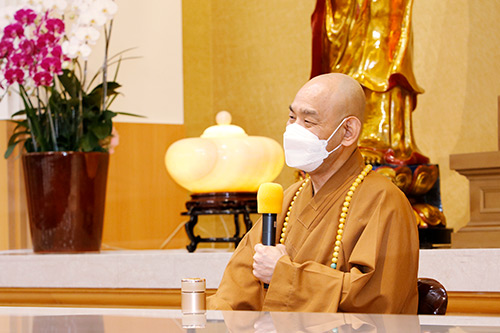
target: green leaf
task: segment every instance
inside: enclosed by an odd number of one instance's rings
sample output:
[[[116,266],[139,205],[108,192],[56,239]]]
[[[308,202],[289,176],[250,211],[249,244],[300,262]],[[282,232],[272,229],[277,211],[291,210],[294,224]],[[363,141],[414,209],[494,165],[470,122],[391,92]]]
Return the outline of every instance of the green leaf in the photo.
[[[118,114],[114,112],[109,110],[105,110],[102,114],[102,116],[105,121],[109,121],[110,120]]]
[[[96,136],[98,140],[102,140],[106,138],[110,135],[111,135],[112,129],[112,123],[110,122],[106,122],[102,123],[99,123],[89,126],[89,131],[91,131]]]
[[[114,95],[112,94],[117,94],[116,89],[120,88],[122,86],[116,82],[112,81],[108,81],[107,84],[107,96]],[[95,94],[99,94],[101,97],[103,93],[103,84],[101,83],[94,88],[89,95]]]
[[[118,115],[132,116],[134,117],[147,118],[146,116],[142,115],[135,114],[131,113],[123,112],[114,112]]]
[[[11,117],[14,117],[24,115],[27,113],[25,109],[18,111],[11,115]]]
[[[8,145],[9,145],[13,144],[18,137],[22,135],[28,135],[30,134],[29,131],[22,131],[20,132],[16,132],[12,134],[9,140]]]
[[[91,132],[89,132],[82,136],[80,144],[82,151],[86,152],[95,151],[95,148],[99,146],[99,141],[95,135]]]
[[[26,140],[24,139],[22,139],[14,142],[8,145],[8,147],[5,153],[4,152],[4,157],[6,160],[10,156],[17,145],[18,144]]]
[[[58,76],[58,78],[62,85],[65,91],[69,94],[71,98],[78,98],[79,94],[81,90],[81,86],[80,82],[76,76],[73,72],[67,69],[64,69],[62,74]]]

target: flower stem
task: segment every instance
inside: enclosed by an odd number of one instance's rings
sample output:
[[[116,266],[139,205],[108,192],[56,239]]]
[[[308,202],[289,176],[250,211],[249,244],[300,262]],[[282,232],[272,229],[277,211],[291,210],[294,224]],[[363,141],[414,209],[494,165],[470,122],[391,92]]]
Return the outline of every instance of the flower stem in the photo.
[[[47,109],[50,127],[51,136],[54,146],[54,151],[59,151],[57,142],[56,135],[53,122],[53,119],[50,107],[50,103],[47,104]]]
[[[29,99],[29,97],[25,89],[22,85],[19,85],[19,89],[21,97],[23,100],[26,111],[26,118],[28,123],[28,127],[30,131],[30,135],[32,142],[33,148],[35,152],[38,151],[38,147],[37,142],[35,137],[37,132],[34,127],[32,123],[31,116],[32,116],[36,117],[36,113],[35,115],[32,114],[33,110],[33,106]]]
[[[88,61],[86,60],[85,59],[84,64],[83,75],[81,76],[82,78],[81,88],[84,89],[86,83],[87,73],[87,69]]]
[[[102,111],[106,110],[107,87],[107,66],[109,46],[112,28],[113,20],[111,20],[109,26],[109,31],[105,28],[104,27],[105,39],[105,49],[104,54],[103,73],[103,92]]]

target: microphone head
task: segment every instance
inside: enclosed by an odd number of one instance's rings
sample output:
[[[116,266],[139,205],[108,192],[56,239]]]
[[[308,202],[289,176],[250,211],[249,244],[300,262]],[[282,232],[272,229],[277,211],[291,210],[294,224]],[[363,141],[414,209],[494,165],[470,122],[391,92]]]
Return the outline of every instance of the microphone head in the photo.
[[[270,182],[261,184],[258,190],[257,197],[257,205],[258,213],[263,214],[277,214],[281,213],[282,209],[283,197],[283,187],[279,184]]]

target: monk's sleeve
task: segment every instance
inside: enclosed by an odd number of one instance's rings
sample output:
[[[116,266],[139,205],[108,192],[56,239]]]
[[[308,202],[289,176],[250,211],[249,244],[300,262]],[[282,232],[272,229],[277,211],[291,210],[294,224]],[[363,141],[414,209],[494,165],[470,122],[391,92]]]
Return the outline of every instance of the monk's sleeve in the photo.
[[[266,297],[264,309],[280,308],[285,311],[340,312],[377,313],[416,313],[417,307],[418,236],[416,224],[412,209],[403,193],[396,189],[379,189],[376,181],[373,187],[369,185],[360,188],[356,202],[352,201],[342,243],[340,270],[332,269],[329,265],[311,261],[300,263],[292,262],[289,256],[283,256],[276,266]],[[330,223],[338,223],[335,219]]]
[[[226,268],[219,287],[216,294],[207,298],[207,308],[211,310],[256,310],[260,312],[264,296],[261,282],[252,274],[253,266],[254,245],[260,242],[261,234],[261,219],[253,227],[244,237],[233,254]]]

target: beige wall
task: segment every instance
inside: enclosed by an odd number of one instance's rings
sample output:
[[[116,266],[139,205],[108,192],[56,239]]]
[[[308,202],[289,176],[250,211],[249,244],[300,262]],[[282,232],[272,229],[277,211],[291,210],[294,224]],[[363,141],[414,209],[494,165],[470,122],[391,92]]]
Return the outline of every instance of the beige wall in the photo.
[[[225,110],[232,112],[234,123],[245,128],[248,134],[272,137],[280,142],[287,115],[287,108],[299,87],[308,79],[310,68],[310,16],[314,8],[315,0],[290,1],[286,0],[261,1],[257,0],[217,0],[211,1],[183,0],[185,116],[187,136],[197,136],[212,123],[216,111]],[[469,222],[468,181],[449,168],[449,154],[496,150],[498,140],[497,97],[500,93],[500,22],[497,18],[500,8],[500,1],[452,0],[415,0],[413,17],[415,61],[414,68],[417,81],[427,91],[419,98],[414,117],[415,138],[421,150],[440,166],[443,207],[450,227],[457,229]],[[287,167],[277,180],[286,186],[293,181],[293,172]]]
[[[414,5],[415,61],[415,75],[426,91],[419,99],[417,109],[414,115],[415,136],[420,148],[430,157],[432,162],[440,165],[443,208],[450,226],[458,228],[466,224],[469,219],[468,182],[466,178],[449,169],[449,154],[498,150],[498,114],[497,97],[500,93],[500,22],[497,17],[500,10],[500,1],[450,0],[445,1],[417,0]]]
[[[310,16],[314,7],[315,0],[211,0],[182,0],[184,96],[184,125],[156,125],[153,129],[141,124],[122,125],[122,142],[112,159],[104,240],[107,245],[128,248],[156,248],[184,218],[179,217],[188,194],[172,182],[164,170],[161,157],[169,144],[183,136],[199,136],[206,127],[213,124],[216,112],[224,109],[233,113],[234,123],[245,128],[250,135],[268,136],[280,142],[287,115],[287,108],[299,88],[310,76]],[[500,1],[452,0],[415,0],[413,17],[415,61],[414,68],[418,82],[427,91],[419,98],[414,117],[415,137],[421,150],[440,165],[443,207],[450,227],[459,228],[468,222],[468,184],[466,179],[449,169],[449,154],[497,150],[498,137],[497,97],[500,93],[500,22],[497,18],[500,8]],[[0,185],[8,195],[0,196],[1,232],[0,249],[26,246],[22,206],[23,195],[20,186],[20,168],[4,161],[0,163]],[[168,102],[162,95],[155,99],[146,99],[137,109],[137,101],[144,97],[128,90],[121,103],[127,112],[139,112],[148,108],[161,107],[168,111]],[[140,24],[136,19],[150,20],[147,14],[133,16],[133,6],[122,4],[120,13],[129,23]],[[118,80],[128,88],[129,73],[138,71],[143,61],[122,66],[123,80]],[[159,51],[147,47],[139,52],[145,62],[155,58],[158,52],[167,52],[167,47]],[[276,180],[286,186],[293,182],[293,170],[286,168]],[[145,79],[161,88],[163,75],[147,77],[135,74],[134,79]],[[168,247],[183,247],[186,239],[182,229]],[[0,148],[5,146],[7,126],[4,121],[0,130]],[[126,36],[115,31],[114,38],[119,40],[115,46],[128,45]],[[160,200],[138,200],[132,193],[146,193]],[[163,33],[159,27],[148,39],[162,41]],[[174,199],[168,211],[161,201]],[[126,103],[129,98],[134,98],[134,103]],[[11,179],[17,179],[14,188]],[[121,169],[126,164],[126,173]],[[147,169],[155,172],[143,173]]]

